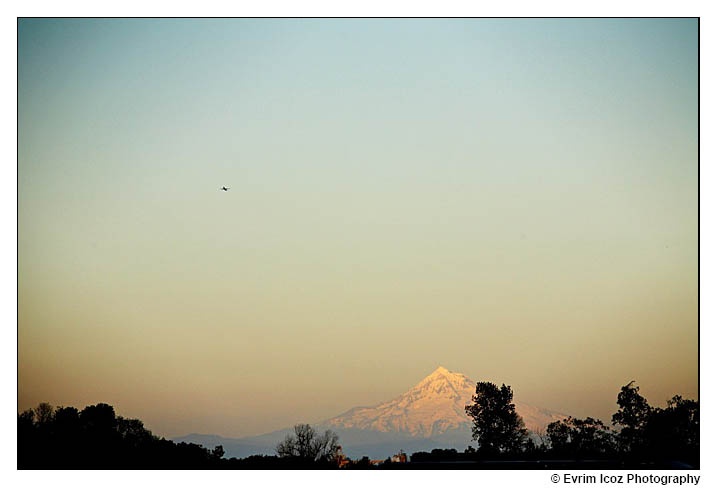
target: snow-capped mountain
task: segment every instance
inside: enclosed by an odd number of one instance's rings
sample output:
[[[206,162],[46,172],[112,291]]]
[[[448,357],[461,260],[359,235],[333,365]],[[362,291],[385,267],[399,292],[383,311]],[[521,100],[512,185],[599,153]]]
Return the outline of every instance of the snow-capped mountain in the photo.
[[[337,433],[345,454],[353,457],[370,456],[374,459],[383,459],[401,449],[408,453],[424,450],[429,451],[435,448],[455,448],[462,451],[471,443],[471,422],[464,409],[475,392],[476,383],[463,374],[451,372],[440,366],[411,389],[394,399],[372,407],[355,407],[342,414],[315,425],[318,430],[331,429]],[[223,445],[227,456],[245,457],[254,454],[274,454],[276,445],[293,429],[288,428],[258,436],[233,439],[209,435],[191,434],[174,440],[199,443],[211,449],[216,445]],[[514,400],[518,414],[522,417],[529,431],[543,431],[548,423],[565,418],[561,413],[533,406]]]
[[[470,431],[471,422],[464,409],[475,392],[476,383],[463,374],[448,371],[445,367],[439,367],[407,392],[394,399],[372,407],[356,407],[321,424],[336,429],[355,429],[397,433],[412,437],[434,438],[453,430]],[[548,423],[565,418],[562,414],[515,401],[517,413],[523,418],[527,428],[531,431],[543,431]]]

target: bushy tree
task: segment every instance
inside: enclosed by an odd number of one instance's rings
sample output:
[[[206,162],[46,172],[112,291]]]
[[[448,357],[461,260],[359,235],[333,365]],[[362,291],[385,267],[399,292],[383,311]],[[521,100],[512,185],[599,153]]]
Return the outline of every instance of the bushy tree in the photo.
[[[78,410],[73,407],[58,407],[55,412],[54,419],[55,427],[61,430],[76,430],[80,423],[80,418]]]
[[[99,403],[95,405],[85,407],[79,414],[82,422],[89,429],[97,431],[114,431],[117,425],[117,420],[113,406],[103,403]]]
[[[27,409],[18,415],[18,425],[20,429],[25,428],[30,428],[34,426],[35,412],[31,409]]]
[[[685,400],[680,396],[675,396],[668,401],[665,409],[650,406],[646,400],[639,393],[639,389],[633,381],[621,388],[618,397],[619,410],[612,418],[614,424],[621,426],[619,439],[622,450],[632,458],[655,461],[682,460],[698,468],[699,462],[699,406],[695,400]]]
[[[566,421],[558,420],[560,421],[555,421],[548,424],[546,430],[549,441],[553,452],[559,454],[567,453],[570,449],[571,435],[571,427]]]
[[[693,400],[685,400],[680,396],[674,396],[667,404],[666,409],[656,408],[652,409],[652,413],[645,425],[644,434],[645,443],[643,455],[656,459],[664,459],[683,460],[697,466],[699,458],[699,410],[698,403]]]
[[[212,451],[212,456],[216,459],[220,459],[224,456],[225,452],[223,446],[219,445],[216,445]]]
[[[34,418],[38,425],[42,426],[50,424],[54,418],[54,409],[50,404],[46,402],[41,402],[34,410]]]
[[[322,434],[317,433],[309,424],[299,424],[294,426],[294,433],[286,436],[285,440],[279,443],[276,448],[277,455],[282,458],[292,458],[302,462],[310,463],[317,462],[326,462],[332,459],[337,450],[338,435],[331,430],[327,430]]]
[[[644,432],[646,424],[652,412],[652,410],[646,399],[639,394],[639,387],[634,385],[634,381],[632,381],[622,387],[617,398],[618,410],[612,417],[612,424],[620,426],[619,439],[620,445],[623,450],[627,452],[636,452],[640,450],[644,440]]]
[[[613,453],[615,449],[614,433],[600,420],[589,417],[582,419],[569,417],[564,419],[550,423],[547,427],[547,433],[554,453],[564,455],[569,454],[573,457],[602,456]]]
[[[465,407],[466,414],[473,420],[472,431],[472,438],[478,442],[480,453],[490,455],[509,452],[518,452],[524,444],[527,437],[527,431],[521,418],[516,412],[511,387],[504,384],[500,387],[490,382],[478,382],[471,403]]]

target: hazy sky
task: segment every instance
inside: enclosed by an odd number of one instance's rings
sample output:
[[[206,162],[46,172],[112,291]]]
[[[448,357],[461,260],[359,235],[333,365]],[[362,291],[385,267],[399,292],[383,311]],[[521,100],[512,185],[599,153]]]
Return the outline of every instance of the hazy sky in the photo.
[[[519,400],[578,416],[611,417],[619,387],[634,378],[651,403],[659,405],[675,393],[697,399],[697,174],[697,21],[691,20],[65,20],[19,21],[19,190],[19,410],[47,401],[57,405],[113,404],[121,415],[141,418],[156,434],[168,436],[197,432],[240,437],[331,417],[353,406],[374,404],[402,393],[441,364],[475,379],[509,383]]]

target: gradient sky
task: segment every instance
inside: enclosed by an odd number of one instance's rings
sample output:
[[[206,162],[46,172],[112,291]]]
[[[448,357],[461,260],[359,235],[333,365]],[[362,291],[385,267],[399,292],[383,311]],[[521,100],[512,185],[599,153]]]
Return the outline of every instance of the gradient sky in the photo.
[[[157,435],[174,436],[194,432],[244,436],[328,418],[354,406],[374,404],[397,396],[440,365],[478,379],[509,383],[519,400],[578,416],[611,417],[619,387],[634,378],[651,404],[660,405],[675,393],[697,399],[698,267],[697,20],[346,20],[39,20],[18,21],[19,410],[47,401],[56,405],[113,404],[121,415],[141,418]]]

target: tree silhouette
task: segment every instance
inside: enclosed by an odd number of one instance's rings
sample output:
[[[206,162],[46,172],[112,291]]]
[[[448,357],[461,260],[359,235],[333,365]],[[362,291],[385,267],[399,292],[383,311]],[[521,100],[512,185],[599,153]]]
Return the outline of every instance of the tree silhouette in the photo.
[[[470,446],[462,454],[453,449],[434,449],[430,452],[413,452],[410,463],[386,463],[387,469],[402,468],[451,467],[457,463],[481,463],[490,469],[518,460],[545,460],[563,465],[573,458],[577,468],[597,460],[609,467],[639,467],[674,468],[699,467],[699,404],[675,395],[664,408],[650,407],[633,382],[622,387],[618,395],[619,410],[613,417],[613,422],[623,428],[616,434],[599,420],[590,417],[579,419],[571,417],[548,425],[545,436],[535,432],[541,443],[530,442],[522,421],[516,412],[511,387],[479,382],[466,412],[474,420],[472,432],[479,445],[477,452]],[[276,446],[278,456],[253,455],[244,459],[226,458],[222,445],[209,449],[196,444],[170,441],[153,435],[140,420],[117,416],[112,406],[104,403],[88,406],[80,411],[73,407],[53,407],[46,402],[17,415],[18,469],[259,469],[336,468],[339,464],[350,469],[372,469],[375,465],[366,457],[354,462],[338,455],[337,435],[329,430],[321,434],[307,424],[296,425],[293,433]],[[489,458],[500,454],[502,459],[498,462]]]
[[[104,431],[108,432],[114,430],[117,424],[117,419],[113,407],[107,404],[100,403],[95,405],[87,407],[80,412],[80,419],[87,429],[94,431]]]
[[[294,434],[288,434],[285,439],[277,445],[276,451],[279,457],[284,458],[288,458],[306,463],[321,462],[327,462],[332,459],[336,452],[338,447],[338,436],[333,431],[329,430],[320,435],[308,424],[299,424],[294,426]]]
[[[34,425],[35,413],[32,409],[27,409],[18,415],[18,425],[19,429],[24,430],[30,428]]]
[[[219,445],[216,445],[212,451],[212,456],[216,459],[221,459],[224,455],[224,450],[223,446]]]
[[[695,400],[685,400],[680,396],[675,396],[667,402],[667,408],[651,407],[639,393],[639,387],[632,381],[621,388],[617,401],[620,410],[612,416],[613,424],[621,426],[619,441],[623,453],[633,459],[658,462],[682,460],[694,466],[699,466],[699,406]]]
[[[574,458],[603,456],[612,454],[615,450],[614,434],[601,420],[592,418],[580,419],[570,417],[550,423],[547,427],[547,432],[554,454],[569,455]]]
[[[691,400],[685,400],[680,396],[674,396],[667,404],[666,409],[656,408],[652,409],[652,413],[645,424],[644,435],[645,444],[641,453],[643,457],[662,460],[669,459],[683,460],[697,466],[699,462],[699,413],[698,402]]]
[[[562,454],[570,451],[571,435],[571,427],[567,422],[561,421],[556,421],[549,424],[546,429],[548,439],[549,439],[552,451],[557,454]]]
[[[61,431],[76,431],[80,423],[80,418],[78,410],[73,407],[57,407],[54,418],[55,428]]]
[[[38,404],[34,411],[34,417],[36,422],[41,426],[49,424],[54,418],[54,412],[53,407],[48,403],[45,402]]]
[[[127,419],[116,415],[112,406],[105,404],[88,406],[80,412],[74,407],[59,407],[55,409],[46,402],[31,410],[27,410],[18,415],[18,469],[67,469],[90,468],[94,469],[155,468],[191,469],[217,467],[222,462],[223,448],[219,445],[212,451],[195,444],[177,443],[156,437],[137,419]]]
[[[479,453],[493,455],[500,453],[519,452],[527,437],[527,431],[521,418],[516,412],[511,387],[504,384],[500,387],[490,382],[477,382],[476,391],[472,398],[472,403],[465,407],[465,412],[473,419],[472,432],[472,438],[478,441]]]
[[[622,427],[619,434],[619,440],[621,448],[626,452],[639,452],[644,441],[644,430],[647,422],[652,412],[652,410],[645,398],[639,394],[639,387],[634,385],[634,381],[632,381],[622,387],[617,398],[617,402],[619,409],[612,417],[612,421],[613,425],[618,425]]]

